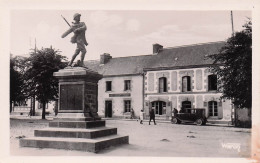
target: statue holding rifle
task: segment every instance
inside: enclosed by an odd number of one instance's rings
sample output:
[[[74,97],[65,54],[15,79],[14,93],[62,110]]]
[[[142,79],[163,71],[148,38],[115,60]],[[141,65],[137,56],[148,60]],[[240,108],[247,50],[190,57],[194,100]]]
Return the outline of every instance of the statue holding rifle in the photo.
[[[71,37],[71,41],[74,45],[75,42],[77,45],[74,55],[73,55],[71,60],[68,65],[69,66],[71,66],[73,62],[79,53],[81,52],[81,56],[80,65],[82,67],[84,67],[84,63],[83,63],[86,52],[86,50],[85,46],[89,45],[88,44],[85,37],[85,32],[87,28],[84,22],[80,22],[80,16],[82,16],[78,13],[75,13],[73,17],[74,21],[72,25],[71,26],[63,16],[63,18],[70,27],[70,29],[65,32],[62,36],[62,38],[66,37],[69,34],[73,32],[74,34],[72,38]]]

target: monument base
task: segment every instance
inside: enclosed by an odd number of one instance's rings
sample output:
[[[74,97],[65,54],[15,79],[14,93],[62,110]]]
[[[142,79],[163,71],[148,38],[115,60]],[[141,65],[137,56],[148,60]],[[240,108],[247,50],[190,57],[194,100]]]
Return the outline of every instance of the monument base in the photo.
[[[103,149],[107,148],[111,146],[115,146],[123,144],[129,144],[129,136],[123,136],[117,135],[117,128],[105,127],[105,121],[101,120],[97,121],[63,121],[57,120],[59,121],[55,121],[49,122],[49,128],[36,130],[34,132],[34,137],[28,138],[24,138],[20,139],[20,147],[48,148],[71,150],[87,151],[96,153]]]
[[[50,148],[96,152],[97,152],[105,148],[121,144],[129,144],[129,136],[121,136],[117,135],[117,129],[113,128],[105,127],[105,121],[100,118],[97,113],[97,92],[98,87],[97,85],[98,81],[102,76],[88,69],[80,67],[76,68],[63,69],[53,74],[59,79],[59,108],[57,117],[55,117],[53,121],[49,122],[49,128],[34,131],[34,137],[30,138],[24,138],[20,139],[20,147]]]
[[[96,119],[100,119],[97,113],[98,109],[97,107],[98,103],[97,101],[98,95],[98,82],[103,76],[98,73],[86,68],[82,67],[68,67],[59,71],[54,73],[54,75],[59,81],[59,98],[58,117],[75,117],[73,118],[91,117]]]

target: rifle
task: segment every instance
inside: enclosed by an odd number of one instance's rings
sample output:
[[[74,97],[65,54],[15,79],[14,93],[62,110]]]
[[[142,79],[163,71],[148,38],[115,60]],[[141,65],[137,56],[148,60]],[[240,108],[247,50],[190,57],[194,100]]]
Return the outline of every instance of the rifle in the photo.
[[[61,16],[64,20],[69,26],[70,28],[60,37],[64,38],[65,37],[72,32],[73,32],[76,27],[77,26],[71,26],[65,18],[61,15]],[[75,43],[74,39],[74,37],[72,42]]]
[[[71,26],[65,18],[61,15],[61,16],[67,24],[71,27]]]
[[[70,34],[71,33],[76,29],[78,25],[75,25],[75,23],[72,27],[65,18],[61,15],[61,16],[64,20],[69,26],[70,28],[68,30],[63,33],[61,37],[63,38]],[[73,34],[75,35],[71,38],[71,42],[73,43],[76,43],[76,40],[77,34]],[[84,41],[84,43],[87,47],[88,44],[85,39]]]

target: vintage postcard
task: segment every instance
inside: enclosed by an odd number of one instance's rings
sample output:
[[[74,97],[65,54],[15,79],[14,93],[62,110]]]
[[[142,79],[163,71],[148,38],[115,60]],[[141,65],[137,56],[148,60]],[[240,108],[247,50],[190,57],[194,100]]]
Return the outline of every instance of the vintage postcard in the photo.
[[[260,80],[258,59],[259,29],[259,3],[251,3],[240,1],[236,3],[220,2],[210,2],[184,3],[180,1],[160,3],[153,1],[98,2],[84,1],[51,2],[1,1],[4,7],[1,13],[1,55],[3,98],[1,131],[2,153],[0,162],[25,162],[54,160],[58,162],[85,161],[102,161],[121,162],[127,159],[127,162],[145,161],[152,162],[162,161],[195,162],[225,162],[229,161],[244,162],[256,162],[260,160],[259,130],[259,84]]]

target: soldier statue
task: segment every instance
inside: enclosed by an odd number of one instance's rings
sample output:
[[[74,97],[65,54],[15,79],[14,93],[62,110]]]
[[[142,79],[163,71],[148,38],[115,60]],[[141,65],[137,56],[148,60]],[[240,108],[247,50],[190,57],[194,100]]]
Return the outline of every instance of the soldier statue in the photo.
[[[66,37],[69,34],[73,32],[74,34],[72,38],[71,39],[71,43],[76,43],[77,45],[74,55],[73,55],[71,60],[68,65],[69,66],[71,66],[73,62],[79,53],[81,52],[81,59],[79,65],[80,67],[84,67],[84,63],[83,63],[86,52],[86,50],[85,46],[89,45],[88,44],[85,37],[85,32],[87,28],[84,22],[80,22],[80,16],[82,16],[78,13],[75,13],[73,17],[74,20],[73,25],[70,25],[64,17],[64,19],[70,27],[70,29],[65,32],[62,36],[62,38]]]

